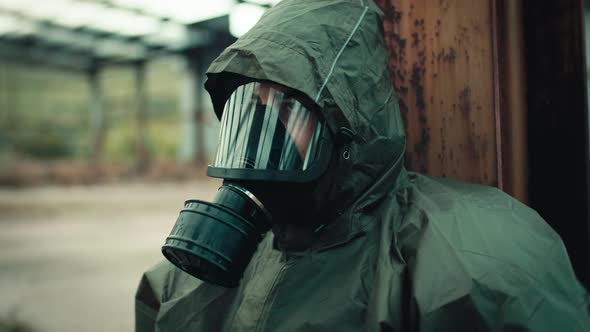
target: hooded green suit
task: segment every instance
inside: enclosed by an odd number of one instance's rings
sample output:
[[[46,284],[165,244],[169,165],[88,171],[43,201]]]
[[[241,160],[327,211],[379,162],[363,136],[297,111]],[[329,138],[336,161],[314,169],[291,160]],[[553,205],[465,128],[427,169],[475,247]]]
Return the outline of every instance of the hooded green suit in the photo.
[[[207,86],[217,112],[223,107],[227,74],[236,74],[279,83],[302,92],[317,103],[332,130],[348,128],[356,134],[351,142],[341,145],[335,152],[330,167],[320,180],[313,195],[328,213],[322,231],[296,235],[307,237],[308,249],[297,252],[277,249],[275,234],[268,232],[250,263],[238,288],[229,289],[201,282],[164,261],[146,272],[140,283],[136,299],[136,326],[138,331],[513,331],[590,331],[588,294],[575,277],[562,241],[537,213],[495,188],[407,172],[403,166],[405,136],[396,98],[389,76],[379,10],[368,0],[285,0],[268,11],[254,28],[223,52],[209,67]],[[345,150],[350,158],[342,157]]]

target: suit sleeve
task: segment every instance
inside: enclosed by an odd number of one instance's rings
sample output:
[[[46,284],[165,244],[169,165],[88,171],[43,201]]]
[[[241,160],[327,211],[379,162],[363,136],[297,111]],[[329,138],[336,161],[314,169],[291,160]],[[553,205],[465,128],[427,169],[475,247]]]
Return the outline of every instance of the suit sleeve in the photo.
[[[535,293],[540,294],[539,300],[536,304],[531,313],[523,323],[523,328],[527,331],[590,331],[590,298],[586,290],[577,279],[575,275],[565,248],[561,240],[558,240],[546,259],[548,264],[546,273],[541,280],[541,285],[536,289]]]
[[[493,236],[493,229],[483,227],[480,233],[489,236],[488,243],[493,244],[491,250],[472,250],[453,247],[451,242],[435,226],[425,232],[414,263],[412,288],[414,313],[412,321],[417,322],[414,331],[428,332],[437,331],[525,331],[533,332],[570,331],[590,331],[589,297],[587,291],[577,279],[562,241],[556,233],[537,221],[537,230],[522,233],[518,236],[518,229],[506,227],[506,241]],[[486,241],[485,236],[479,236],[478,241]]]
[[[468,291],[461,296],[455,297],[431,311],[419,313],[419,321],[414,331],[428,332],[437,331],[495,331],[544,332],[567,331],[585,332],[590,331],[589,297],[587,291],[577,280],[562,242],[558,240],[546,257],[537,257],[544,267],[544,274],[533,275],[521,269],[510,270],[507,266],[495,275],[491,274],[485,275],[473,280]]]
[[[135,297],[135,332],[150,332],[155,331],[155,325],[157,316],[159,311],[162,298],[162,293],[164,288],[165,280],[167,274],[166,263],[163,261],[144,273],[140,281]]]

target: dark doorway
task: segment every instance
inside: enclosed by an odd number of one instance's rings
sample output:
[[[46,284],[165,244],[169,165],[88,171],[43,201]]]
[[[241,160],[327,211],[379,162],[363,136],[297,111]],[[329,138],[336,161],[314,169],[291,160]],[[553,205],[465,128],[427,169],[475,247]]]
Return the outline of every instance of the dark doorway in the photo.
[[[527,90],[528,162],[529,204],[560,234],[564,241],[579,279],[590,289],[589,193],[588,178],[589,169],[588,154],[588,125],[584,23],[584,5],[581,0],[525,0],[523,5]]]

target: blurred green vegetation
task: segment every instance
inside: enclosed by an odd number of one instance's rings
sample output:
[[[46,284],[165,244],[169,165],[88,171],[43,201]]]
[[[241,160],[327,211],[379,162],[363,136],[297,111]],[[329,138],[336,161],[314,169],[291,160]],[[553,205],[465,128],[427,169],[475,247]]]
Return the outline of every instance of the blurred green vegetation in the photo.
[[[59,159],[86,159],[90,157],[92,139],[89,127],[90,91],[87,73],[68,72],[52,68],[0,62],[0,157],[50,160]],[[177,58],[163,58],[148,63],[146,70],[147,107],[149,116],[148,125],[148,148],[153,159],[174,159],[179,138],[180,119],[178,109],[179,80],[181,68]],[[108,161],[126,161],[135,159],[138,131],[136,117],[137,106],[134,68],[129,66],[105,67],[100,73],[100,81],[103,97],[106,125],[103,158]]]

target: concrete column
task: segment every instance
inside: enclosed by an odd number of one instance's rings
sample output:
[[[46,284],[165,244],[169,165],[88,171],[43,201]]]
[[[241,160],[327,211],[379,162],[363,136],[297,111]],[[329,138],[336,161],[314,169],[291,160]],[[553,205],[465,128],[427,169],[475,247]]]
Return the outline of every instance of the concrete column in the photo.
[[[137,166],[136,170],[140,173],[146,170],[149,166],[149,161],[150,159],[148,145],[148,130],[147,126],[148,122],[147,95],[145,72],[145,61],[136,62],[135,69],[136,104],[137,106],[136,114],[137,126],[137,154],[136,158]]]
[[[104,143],[106,131],[106,119],[102,91],[100,84],[99,73],[100,67],[94,67],[89,71],[88,75],[90,94],[89,123],[89,128],[91,140],[91,157],[92,161],[97,162],[101,161],[103,156]]]
[[[199,61],[192,64],[195,68],[195,99],[194,120],[196,132],[195,142],[196,146],[195,162],[199,165],[204,165],[208,162],[206,147],[206,139],[207,141],[206,130],[205,103],[209,101],[205,96],[206,92],[204,88],[205,74],[206,68],[204,65],[204,60],[202,56],[198,56]]]
[[[181,132],[180,139],[178,146],[177,156],[180,161],[193,161],[195,158],[195,140],[196,134],[194,117],[195,101],[195,97],[194,93],[196,84],[195,79],[196,74],[195,69],[191,64],[187,56],[180,60],[183,61],[183,65],[181,82],[179,96],[180,101],[179,104]]]
[[[192,161],[197,163],[201,163],[205,160],[204,153],[204,140],[202,126],[201,105],[203,100],[202,95],[202,74],[199,69],[199,65],[192,55],[186,55],[183,60],[184,64],[183,75],[181,84],[180,99],[181,127],[181,135],[178,147],[178,158],[182,161]]]

